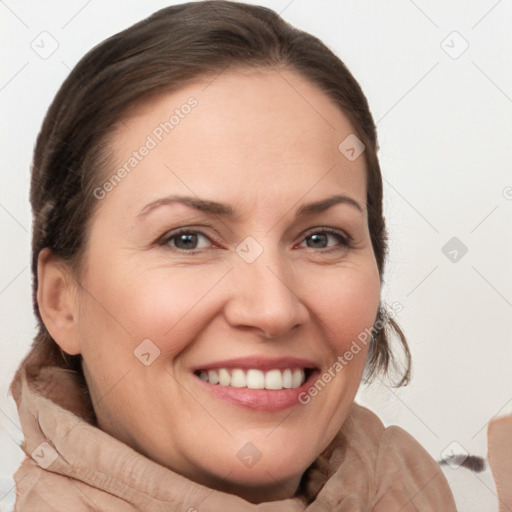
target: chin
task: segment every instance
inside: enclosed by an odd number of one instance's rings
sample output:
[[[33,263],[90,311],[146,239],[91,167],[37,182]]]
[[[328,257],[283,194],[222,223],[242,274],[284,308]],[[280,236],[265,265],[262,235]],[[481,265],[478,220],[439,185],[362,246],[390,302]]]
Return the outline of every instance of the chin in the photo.
[[[286,489],[288,497],[294,493],[304,472],[316,458],[317,454],[315,450],[316,444],[306,442],[300,439],[294,443],[290,442],[290,435],[287,442],[281,438],[278,442],[279,448],[267,441],[267,445],[262,447],[263,443],[258,443],[259,449],[254,443],[246,442],[241,449],[238,445],[229,452],[234,454],[227,459],[224,452],[224,462],[219,465],[222,455],[217,458],[204,469],[209,473],[210,487],[227,489],[230,485],[234,487],[253,488],[261,488],[281,486]]]

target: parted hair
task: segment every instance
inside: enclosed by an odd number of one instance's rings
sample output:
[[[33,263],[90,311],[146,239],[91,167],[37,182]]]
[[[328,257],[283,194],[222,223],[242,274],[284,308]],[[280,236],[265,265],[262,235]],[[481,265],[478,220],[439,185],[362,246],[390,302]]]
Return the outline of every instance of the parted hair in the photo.
[[[269,8],[222,0],[212,0],[186,3],[165,8],[97,45],[80,60],[63,83],[49,108],[38,136],[33,158],[30,197],[33,215],[32,257],[33,303],[39,327],[33,346],[50,355],[51,362],[81,373],[81,357],[64,354],[51,337],[40,316],[37,301],[37,257],[43,248],[49,248],[56,257],[68,263],[79,283],[82,262],[92,218],[98,203],[92,191],[104,180],[112,150],[108,141],[114,127],[128,110],[160,94],[176,91],[200,79],[217,76],[227,70],[258,68],[279,70],[288,69],[298,73],[325,93],[348,118],[357,137],[363,142],[367,176],[367,204],[369,232],[382,282],[387,249],[387,236],[383,211],[383,191],[381,171],[377,155],[378,147],[376,129],[366,98],[358,83],[341,60],[317,38],[292,26]],[[371,339],[364,379],[369,382],[379,373],[388,374],[392,368],[398,376],[395,385],[406,385],[410,378],[411,358],[405,335],[381,303]],[[403,356],[399,359],[391,347],[391,335],[395,336]]]

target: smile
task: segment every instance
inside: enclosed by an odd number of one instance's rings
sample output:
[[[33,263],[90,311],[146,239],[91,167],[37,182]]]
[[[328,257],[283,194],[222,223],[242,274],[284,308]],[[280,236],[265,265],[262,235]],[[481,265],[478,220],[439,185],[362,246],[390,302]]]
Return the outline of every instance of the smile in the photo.
[[[254,356],[213,362],[192,368],[193,375],[206,392],[223,402],[247,409],[269,412],[275,412],[302,405],[298,398],[319,372],[319,365],[311,360],[293,357],[271,358]]]
[[[233,369],[223,368],[218,369],[202,370],[196,373],[203,381],[216,385],[223,386],[229,386],[239,388],[275,390],[290,389],[297,389],[305,382],[307,369],[300,368],[272,369],[265,371],[256,368],[246,369],[237,368]]]

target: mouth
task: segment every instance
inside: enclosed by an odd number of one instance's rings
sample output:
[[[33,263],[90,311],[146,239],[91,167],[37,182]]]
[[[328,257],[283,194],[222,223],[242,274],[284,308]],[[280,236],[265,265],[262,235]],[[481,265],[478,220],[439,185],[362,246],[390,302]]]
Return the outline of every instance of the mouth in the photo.
[[[309,386],[319,370],[315,363],[307,360],[295,358],[267,359],[251,357],[218,362],[195,368],[193,374],[205,389],[219,399],[241,407],[270,412],[283,410],[301,404],[299,397]]]
[[[197,370],[194,374],[204,381],[217,386],[230,386],[236,388],[243,388],[257,390],[263,389],[268,390],[296,389],[303,385],[309,377],[314,368],[303,368],[302,367],[281,369],[277,368],[264,371],[257,368],[241,369],[243,368],[222,368],[207,370]]]

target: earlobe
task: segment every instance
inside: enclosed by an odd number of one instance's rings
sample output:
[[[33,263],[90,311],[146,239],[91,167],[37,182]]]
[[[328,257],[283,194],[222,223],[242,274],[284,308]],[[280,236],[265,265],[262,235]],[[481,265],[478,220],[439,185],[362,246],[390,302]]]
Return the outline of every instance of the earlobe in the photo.
[[[55,257],[49,248],[45,248],[38,254],[38,267],[37,274],[38,278],[37,299],[41,317],[49,333],[62,350],[71,355],[80,354],[79,332],[77,323],[78,317],[76,298],[77,287],[66,264]]]

